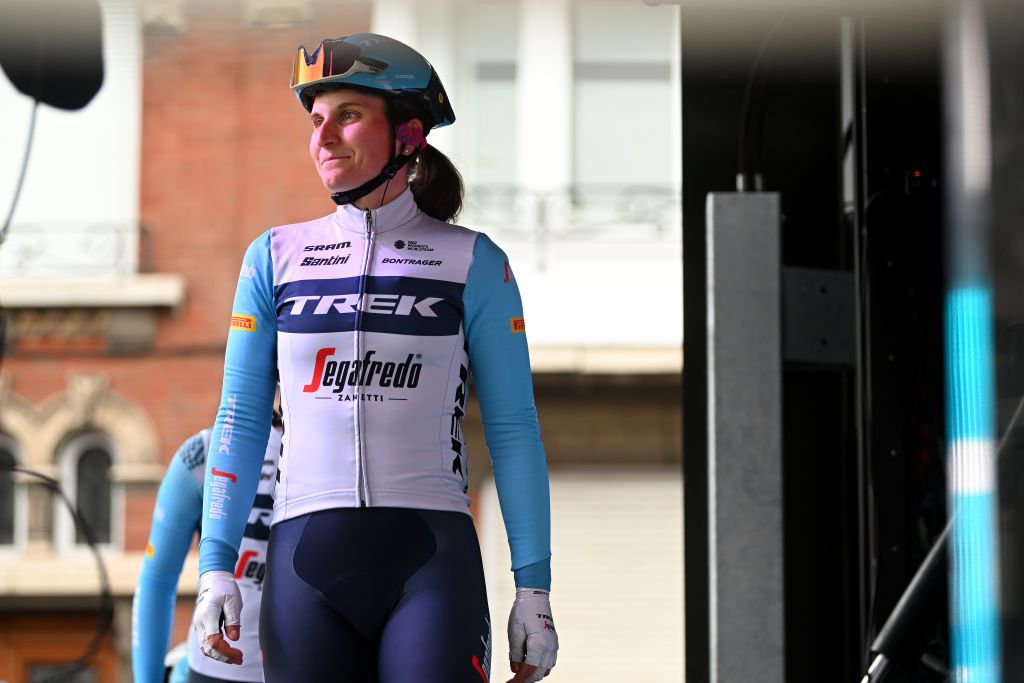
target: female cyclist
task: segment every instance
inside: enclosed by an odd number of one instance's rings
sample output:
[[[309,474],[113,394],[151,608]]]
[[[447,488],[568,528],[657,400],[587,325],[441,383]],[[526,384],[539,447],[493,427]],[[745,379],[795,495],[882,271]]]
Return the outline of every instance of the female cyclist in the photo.
[[[172,624],[177,586],[184,561],[194,536],[199,530],[203,507],[203,486],[211,430],[206,429],[187,439],[176,452],[160,485],[147,547],[133,602],[132,623],[132,662],[134,683],[162,683],[165,679],[165,656]],[[193,630],[189,634],[187,664],[176,666],[171,681],[181,680],[182,670],[190,683],[211,683],[223,681],[263,682],[264,678],[259,655],[258,622],[274,488],[281,445],[280,414],[275,411],[269,439],[265,439],[255,499],[248,514],[239,550],[239,560],[233,572],[245,604],[241,617],[243,639],[237,643],[246,660],[237,668],[201,655],[199,642]]]
[[[418,52],[383,35],[359,34],[323,42],[311,55],[299,47],[291,85],[311,120],[310,155],[337,208],[333,214],[308,222],[271,228],[248,247],[239,279],[226,352],[222,401],[213,435],[205,494],[196,631],[214,656],[234,659],[240,598],[232,572],[255,480],[275,385],[279,378],[286,430],[276,493],[260,627],[266,679],[273,682],[351,681],[476,683],[489,678],[491,635],[479,545],[468,509],[467,450],[461,427],[473,375],[511,550],[517,592],[509,619],[510,663],[517,682],[542,679],[556,663],[557,639],[550,608],[550,514],[547,468],[536,415],[520,295],[505,254],[485,235],[450,223],[462,207],[462,181],[446,156],[425,142],[430,129],[453,123],[455,116],[436,72]],[[218,624],[223,612],[227,641]]]

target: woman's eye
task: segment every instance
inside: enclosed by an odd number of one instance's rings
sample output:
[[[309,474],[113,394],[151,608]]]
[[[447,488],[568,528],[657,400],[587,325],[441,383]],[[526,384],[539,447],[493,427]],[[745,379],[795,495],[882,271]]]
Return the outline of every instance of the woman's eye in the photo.
[[[346,121],[350,121],[355,120],[357,116],[356,112],[352,111],[346,111],[342,113],[341,118]]]
[[[324,119],[316,118],[312,120],[312,124],[314,128],[318,128],[322,124],[323,120]]]

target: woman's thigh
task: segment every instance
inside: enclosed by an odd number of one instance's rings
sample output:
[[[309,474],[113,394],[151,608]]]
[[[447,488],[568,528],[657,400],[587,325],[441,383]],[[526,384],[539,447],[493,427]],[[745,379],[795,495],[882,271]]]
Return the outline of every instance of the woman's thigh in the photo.
[[[376,680],[376,645],[366,642],[332,606],[322,593],[296,573],[293,563],[296,548],[301,541],[308,517],[301,517],[276,524],[272,530],[268,550],[268,564],[260,615],[260,642],[264,660],[264,675],[267,683],[293,683],[297,681],[312,683],[364,683]],[[329,554],[325,548],[325,561],[330,562]]]
[[[393,610],[382,635],[379,659],[380,683],[402,683],[415,680],[419,683],[479,683],[488,681],[491,656],[491,633],[486,591],[478,541],[472,519],[465,514],[420,510],[420,514],[427,523],[437,544],[436,554],[405,583],[403,597]]]
[[[479,546],[471,518],[463,513],[387,508],[349,508],[320,511],[274,525],[271,535],[260,623],[260,637],[267,683],[301,680],[310,683],[341,681],[393,683],[479,683],[486,680],[490,661],[490,626]]]

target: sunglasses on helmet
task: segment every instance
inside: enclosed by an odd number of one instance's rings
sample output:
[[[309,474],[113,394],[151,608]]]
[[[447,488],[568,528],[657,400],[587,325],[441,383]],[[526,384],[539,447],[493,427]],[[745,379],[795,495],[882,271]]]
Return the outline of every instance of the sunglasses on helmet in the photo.
[[[294,59],[291,86],[293,88],[328,78],[342,78],[357,73],[378,73],[387,68],[388,64],[379,60],[363,56],[359,47],[341,40],[324,40],[312,54],[308,54],[304,46],[299,47]]]

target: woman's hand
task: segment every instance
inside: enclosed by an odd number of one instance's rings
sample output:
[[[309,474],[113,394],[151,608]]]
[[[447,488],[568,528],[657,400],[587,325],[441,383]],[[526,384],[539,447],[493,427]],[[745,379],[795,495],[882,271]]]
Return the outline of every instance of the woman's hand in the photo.
[[[230,572],[213,570],[205,572],[200,576],[199,591],[193,623],[203,654],[218,661],[238,665],[242,664],[243,656],[241,650],[230,646],[221,631],[221,620],[223,616],[227,638],[234,641],[240,638],[240,617],[242,606],[242,598],[234,577]]]
[[[556,662],[558,647],[558,638],[552,618],[548,591],[529,588],[519,588],[509,617],[508,630],[510,652],[509,657],[511,669],[516,674],[508,683],[535,683],[549,674]]]

